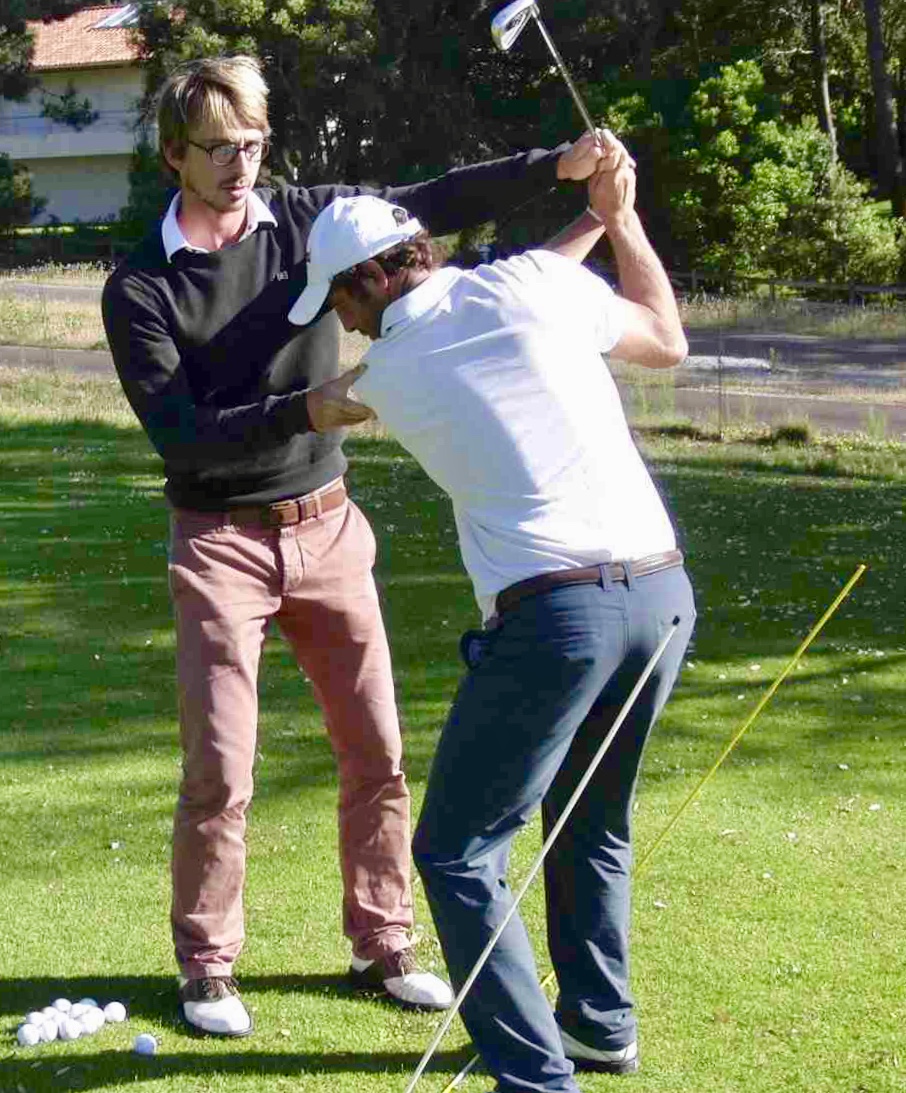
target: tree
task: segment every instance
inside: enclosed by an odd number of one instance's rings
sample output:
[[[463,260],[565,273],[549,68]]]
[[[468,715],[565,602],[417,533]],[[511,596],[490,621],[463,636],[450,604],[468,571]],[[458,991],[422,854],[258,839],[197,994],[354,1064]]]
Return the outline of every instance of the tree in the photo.
[[[33,51],[33,41],[31,35],[27,32],[24,0],[3,0],[0,16],[0,97],[12,99],[24,99],[33,85],[33,79],[30,73],[30,68]]]
[[[161,216],[166,207],[168,193],[173,187],[173,180],[169,178],[156,150],[144,134],[136,145],[131,157],[129,172],[129,202],[119,213],[118,226],[125,236],[138,238]]]
[[[828,55],[824,5],[821,0],[809,0],[812,59],[812,65],[814,77],[816,105],[820,127],[827,134],[833,160],[837,158],[836,131],[830,95],[828,68]]]
[[[42,115],[53,121],[65,124],[78,131],[92,124],[99,116],[98,111],[94,110],[90,100],[86,97],[80,98],[74,84],[70,82],[65,92],[57,93],[42,89]]]
[[[677,230],[686,245],[689,262],[701,269],[787,278],[805,277],[837,282],[854,280],[893,281],[900,265],[896,232],[903,224],[882,214],[867,199],[867,186],[834,159],[832,147],[814,117],[806,116],[793,125],[783,119],[765,88],[764,76],[755,62],[747,61],[723,68],[718,76],[704,81],[690,99],[691,130],[684,138],[678,187],[672,198]]]
[[[407,0],[274,0],[262,6],[239,0],[225,4],[209,0],[184,0],[178,19],[169,0],[151,0],[142,7],[140,22],[148,81],[147,111],[163,77],[181,60],[194,56],[244,52],[261,58],[270,87],[275,169],[289,180],[305,179],[308,183],[340,177],[352,182],[377,178],[413,178],[445,169],[460,157],[474,159],[473,100],[470,76],[475,59],[469,48],[471,29],[480,17],[486,53],[491,50],[486,17],[461,0],[429,3]]]
[[[19,165],[14,165],[9,156],[0,153],[0,234],[6,234],[13,228],[27,224],[44,209],[47,200],[33,196],[31,176],[27,169]]]
[[[906,215],[906,173],[904,169],[903,157],[899,144],[892,85],[887,65],[887,56],[884,38],[882,12],[882,0],[863,0],[865,14],[866,36],[874,104],[875,135],[879,174],[886,193],[891,198],[896,215]]]
[[[41,83],[31,68],[34,52],[34,41],[26,22],[40,19],[47,20],[64,16],[85,5],[79,0],[0,0],[0,97],[18,101],[25,98]],[[75,87],[71,87],[61,95],[44,92],[42,98],[42,111],[45,116],[79,130],[97,119],[88,99],[79,99]]]

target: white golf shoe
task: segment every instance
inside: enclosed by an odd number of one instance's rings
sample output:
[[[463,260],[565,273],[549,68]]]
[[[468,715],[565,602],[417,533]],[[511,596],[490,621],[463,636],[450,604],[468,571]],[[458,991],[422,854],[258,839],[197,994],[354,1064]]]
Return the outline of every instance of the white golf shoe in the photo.
[[[577,1070],[589,1070],[614,1074],[627,1074],[636,1072],[639,1068],[638,1042],[634,1041],[619,1050],[605,1050],[594,1048],[579,1041],[560,1027],[560,1035],[566,1057],[573,1061]]]
[[[349,975],[354,985],[360,989],[386,993],[391,1000],[403,1007],[432,1010],[445,1010],[453,1003],[453,993],[449,985],[433,973],[419,970],[412,948],[405,948],[376,960],[365,960],[353,955]]]
[[[253,1028],[252,1019],[239,995],[238,984],[231,976],[219,976],[193,979],[179,978],[180,1009],[185,1023],[198,1032],[220,1037],[242,1037],[251,1033]]]

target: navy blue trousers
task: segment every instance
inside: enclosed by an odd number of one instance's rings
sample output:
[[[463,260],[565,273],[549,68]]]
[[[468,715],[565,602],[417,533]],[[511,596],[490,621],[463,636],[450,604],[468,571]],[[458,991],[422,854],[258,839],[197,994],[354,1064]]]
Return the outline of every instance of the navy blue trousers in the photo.
[[[629,987],[630,815],[634,790],[645,741],[675,682],[695,619],[693,591],[683,568],[676,567],[622,583],[567,585],[522,600],[487,637],[482,658],[462,680],[439,742],[412,847],[454,987],[459,990],[513,899],[506,877],[511,841],[540,805],[546,833],[553,825],[667,628],[678,615],[680,626],[545,861],[548,943],[559,986],[556,1020],[541,988],[530,943],[518,913],[510,921],[462,1005],[461,1016],[484,1062],[502,1090],[576,1091],[572,1064],[564,1057],[556,1021],[583,1042],[604,1049],[618,1049],[637,1036]]]

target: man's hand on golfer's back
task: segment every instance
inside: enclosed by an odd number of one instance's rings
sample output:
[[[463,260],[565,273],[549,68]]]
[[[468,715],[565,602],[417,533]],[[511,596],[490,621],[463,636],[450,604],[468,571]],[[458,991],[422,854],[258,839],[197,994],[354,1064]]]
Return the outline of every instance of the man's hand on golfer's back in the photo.
[[[349,390],[352,385],[367,369],[367,365],[359,363],[356,367],[321,385],[308,391],[306,400],[309,420],[312,429],[318,433],[345,426],[352,426],[372,419],[376,416],[370,407],[349,397]]]

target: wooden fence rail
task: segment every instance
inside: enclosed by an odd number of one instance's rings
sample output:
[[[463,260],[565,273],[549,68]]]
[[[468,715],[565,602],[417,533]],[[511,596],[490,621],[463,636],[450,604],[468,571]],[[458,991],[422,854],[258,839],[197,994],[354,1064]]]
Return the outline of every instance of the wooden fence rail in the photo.
[[[717,284],[724,290],[742,286],[768,286],[771,301],[776,300],[777,289],[789,289],[828,293],[841,298],[845,296],[850,304],[857,304],[859,300],[872,295],[900,297],[906,296],[906,284],[898,283],[885,284],[845,283],[832,283],[806,279],[786,279],[738,274],[717,274],[694,270],[690,272],[669,272],[670,280],[678,287],[688,285],[693,295],[701,291],[705,286]]]

